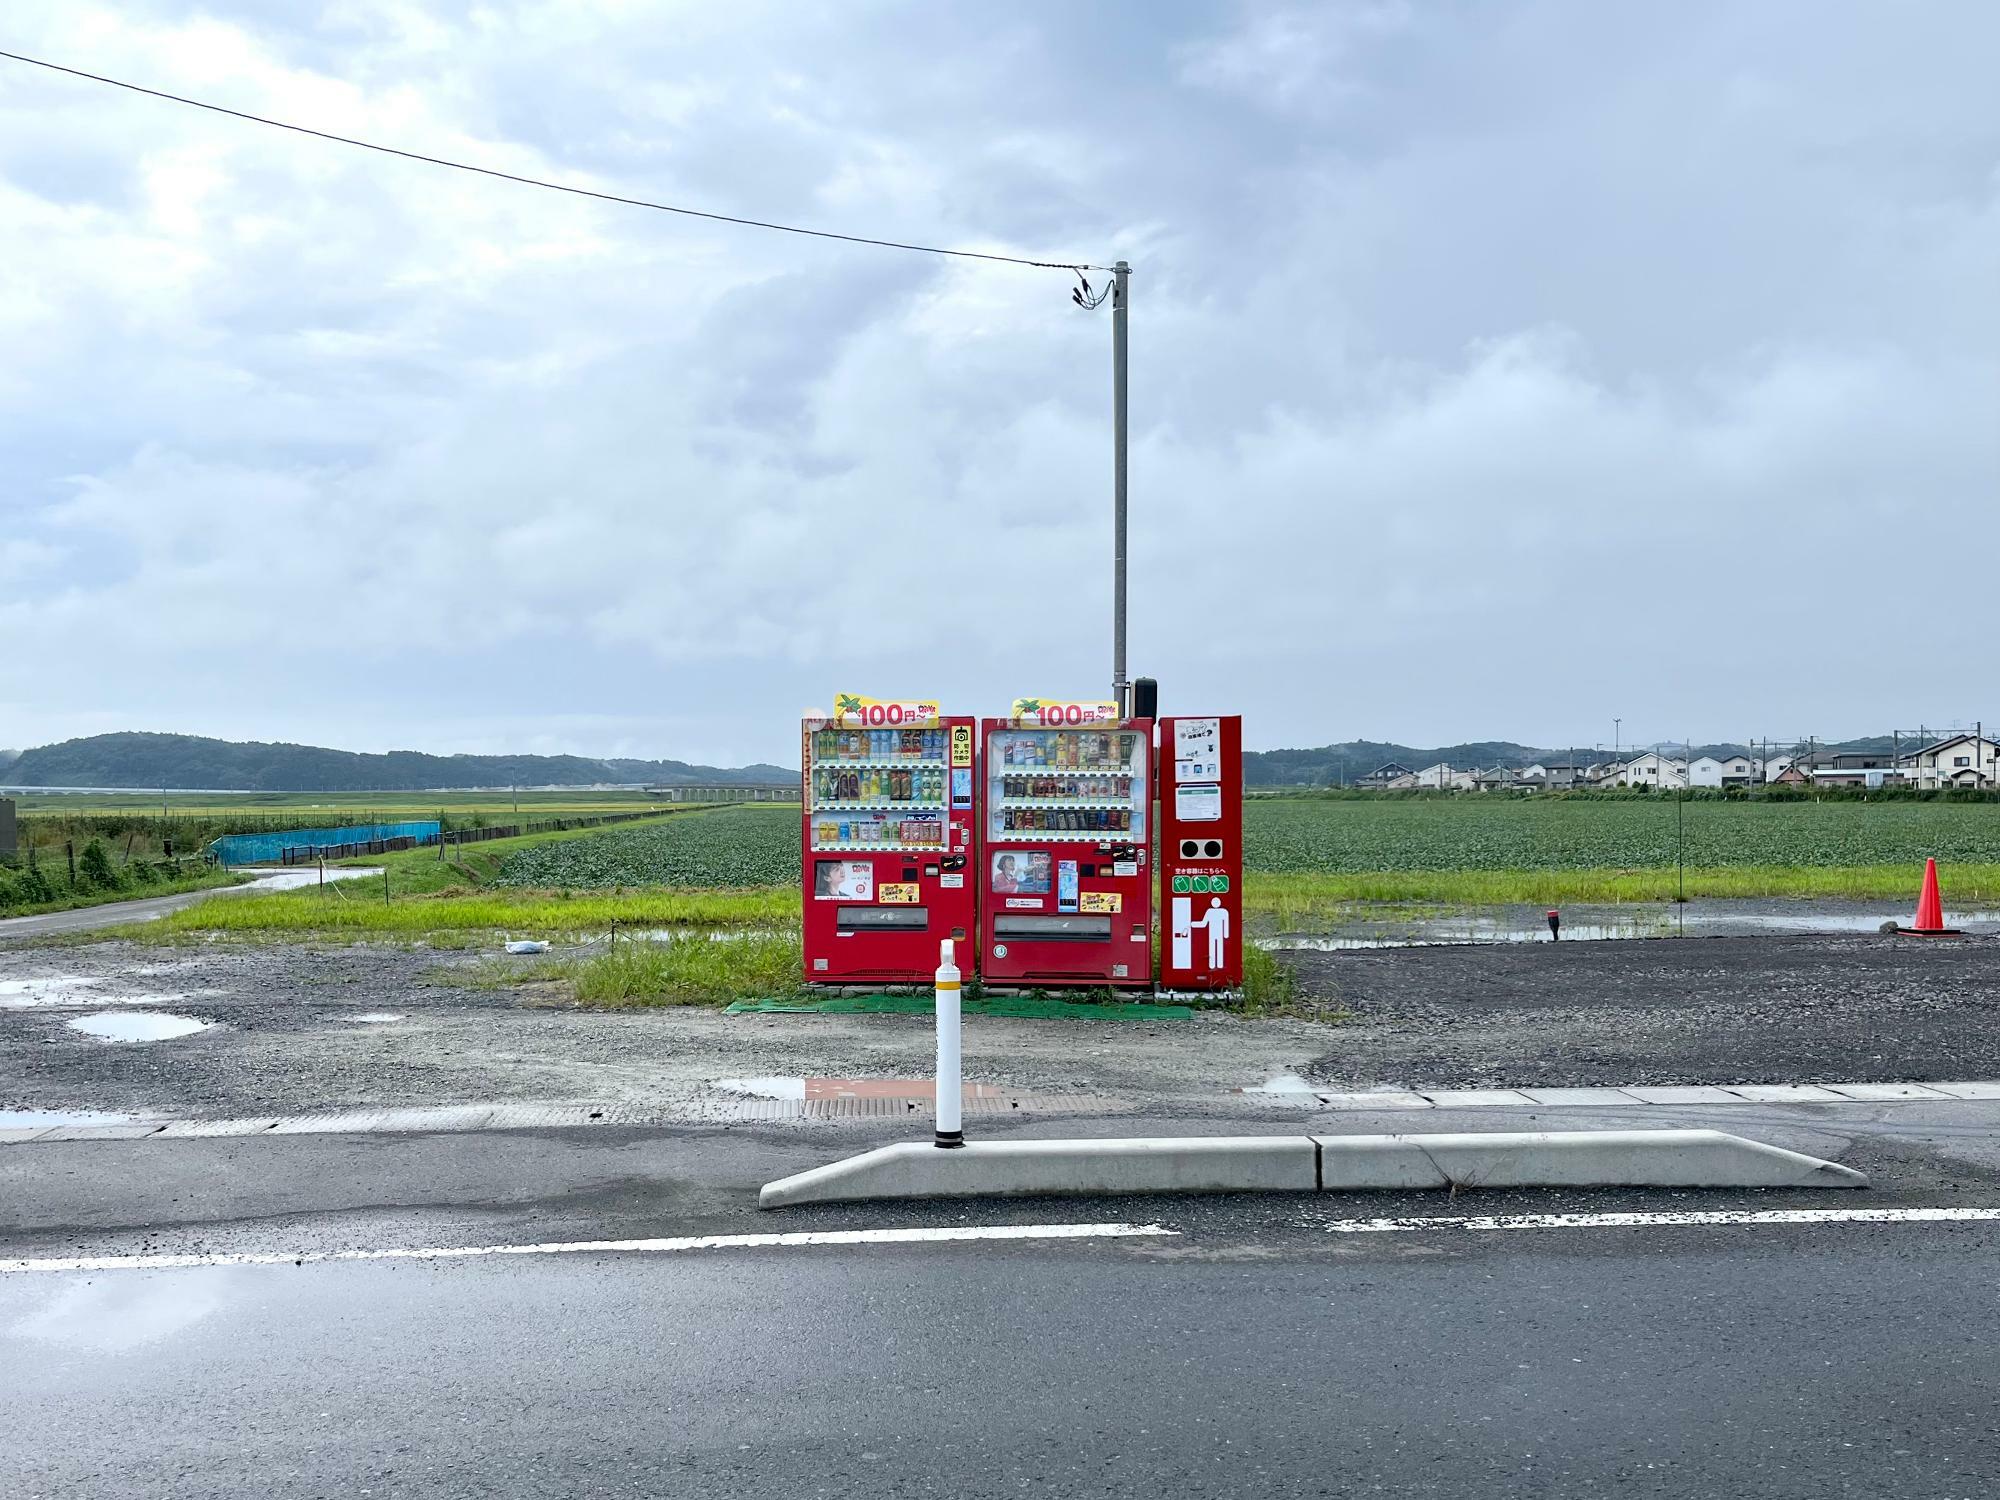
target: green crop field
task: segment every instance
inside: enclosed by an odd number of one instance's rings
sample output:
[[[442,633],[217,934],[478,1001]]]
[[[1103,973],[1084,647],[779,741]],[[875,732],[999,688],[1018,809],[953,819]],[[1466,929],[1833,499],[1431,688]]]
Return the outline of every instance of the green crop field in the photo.
[[[777,885],[797,886],[800,879],[800,811],[796,806],[726,808],[523,849],[507,858],[490,884],[505,887],[597,889],[655,885],[717,889]]]
[[[1689,799],[1678,811],[1671,799],[1462,798],[1258,799],[1246,805],[1245,863],[1253,875],[1346,875],[1471,871],[1603,871],[1672,869],[1683,861],[1691,869],[1797,867],[1811,869],[1920,864],[1927,855],[1955,864],[2000,864],[2000,804],[1935,802],[1745,802]],[[799,814],[795,808],[746,808],[719,811],[673,824],[611,832],[516,854],[502,868],[496,884],[585,888],[646,885],[727,886],[795,883],[799,878]]]
[[[2000,862],[2000,805],[1982,803],[1833,801],[1759,802],[1689,799],[1677,809],[1673,799],[1378,798],[1376,799],[1259,799],[1246,807],[1245,858],[1250,871],[1289,874],[1350,874],[1376,872],[1627,869],[1673,867],[1683,860],[1691,868],[1788,865],[1808,868],[1918,863],[1930,855],[1949,862]],[[1684,818],[1685,844],[1676,831]]]

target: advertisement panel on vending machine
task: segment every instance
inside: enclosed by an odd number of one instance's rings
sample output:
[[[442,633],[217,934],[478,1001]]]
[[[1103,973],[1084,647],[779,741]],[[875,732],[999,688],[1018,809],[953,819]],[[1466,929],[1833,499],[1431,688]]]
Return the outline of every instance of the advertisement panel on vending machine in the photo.
[[[1173,716],[1159,719],[1160,807],[1159,877],[1162,924],[1159,988],[1170,991],[1235,990],[1243,984],[1242,862],[1243,790],[1240,716]]]
[[[803,723],[802,766],[805,979],[817,983],[927,983],[937,971],[940,939],[964,941],[974,932],[978,881],[972,876],[977,791],[973,719],[943,716],[933,701],[887,701],[842,694],[831,715],[809,715]]]
[[[983,811],[980,856],[980,971],[985,982],[1001,984],[1143,986],[1151,983],[1151,872],[1148,855],[1152,722],[1120,718],[1117,704],[1022,699],[1007,719],[989,719],[982,726]]]

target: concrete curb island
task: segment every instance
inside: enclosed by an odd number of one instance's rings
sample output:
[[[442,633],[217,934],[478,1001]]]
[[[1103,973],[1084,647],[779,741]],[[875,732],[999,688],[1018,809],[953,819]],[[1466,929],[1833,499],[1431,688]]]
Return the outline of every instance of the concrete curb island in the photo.
[[[1853,1169],[1713,1129],[1338,1136],[1230,1136],[1177,1138],[1017,1140],[977,1142],[950,1151],[917,1141],[884,1147],[769,1183],[759,1192],[761,1209],[809,1203],[941,1197],[1436,1189],[1458,1187],[1866,1187],[1868,1178]]]

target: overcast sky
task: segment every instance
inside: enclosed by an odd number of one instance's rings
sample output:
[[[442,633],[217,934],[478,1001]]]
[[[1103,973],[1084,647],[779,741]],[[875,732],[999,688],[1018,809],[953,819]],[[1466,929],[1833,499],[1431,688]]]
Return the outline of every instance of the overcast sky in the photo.
[[[1493,736],[1554,745],[1626,739],[1842,735],[2000,716],[1991,693],[2000,477],[2000,7],[1989,4],[1065,4],[426,0],[9,0],[0,47],[336,132],[615,192],[850,232],[1062,260],[1132,260],[1132,665],[1179,711],[1242,710],[1255,748],[1370,737],[1426,745]],[[542,193],[242,123],[0,62],[0,747],[133,727],[355,747],[793,760],[797,713],[844,690],[1000,713],[1013,696],[1102,697],[1110,679],[1110,310],[1079,311],[1062,274],[837,245]]]

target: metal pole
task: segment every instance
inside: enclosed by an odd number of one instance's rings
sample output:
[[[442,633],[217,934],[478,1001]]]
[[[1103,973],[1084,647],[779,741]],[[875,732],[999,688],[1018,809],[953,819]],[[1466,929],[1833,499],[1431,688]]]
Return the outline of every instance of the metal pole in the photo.
[[[961,976],[954,962],[954,942],[945,938],[940,945],[940,962],[935,974],[936,1027],[935,1146],[942,1148],[956,1148],[964,1146],[961,1115],[962,1099],[960,1044]]]
[[[1130,686],[1127,676],[1127,655],[1128,349],[1129,264],[1121,259],[1114,266],[1112,321],[1113,349],[1114,487],[1114,603],[1113,692],[1122,718],[1131,715]]]

